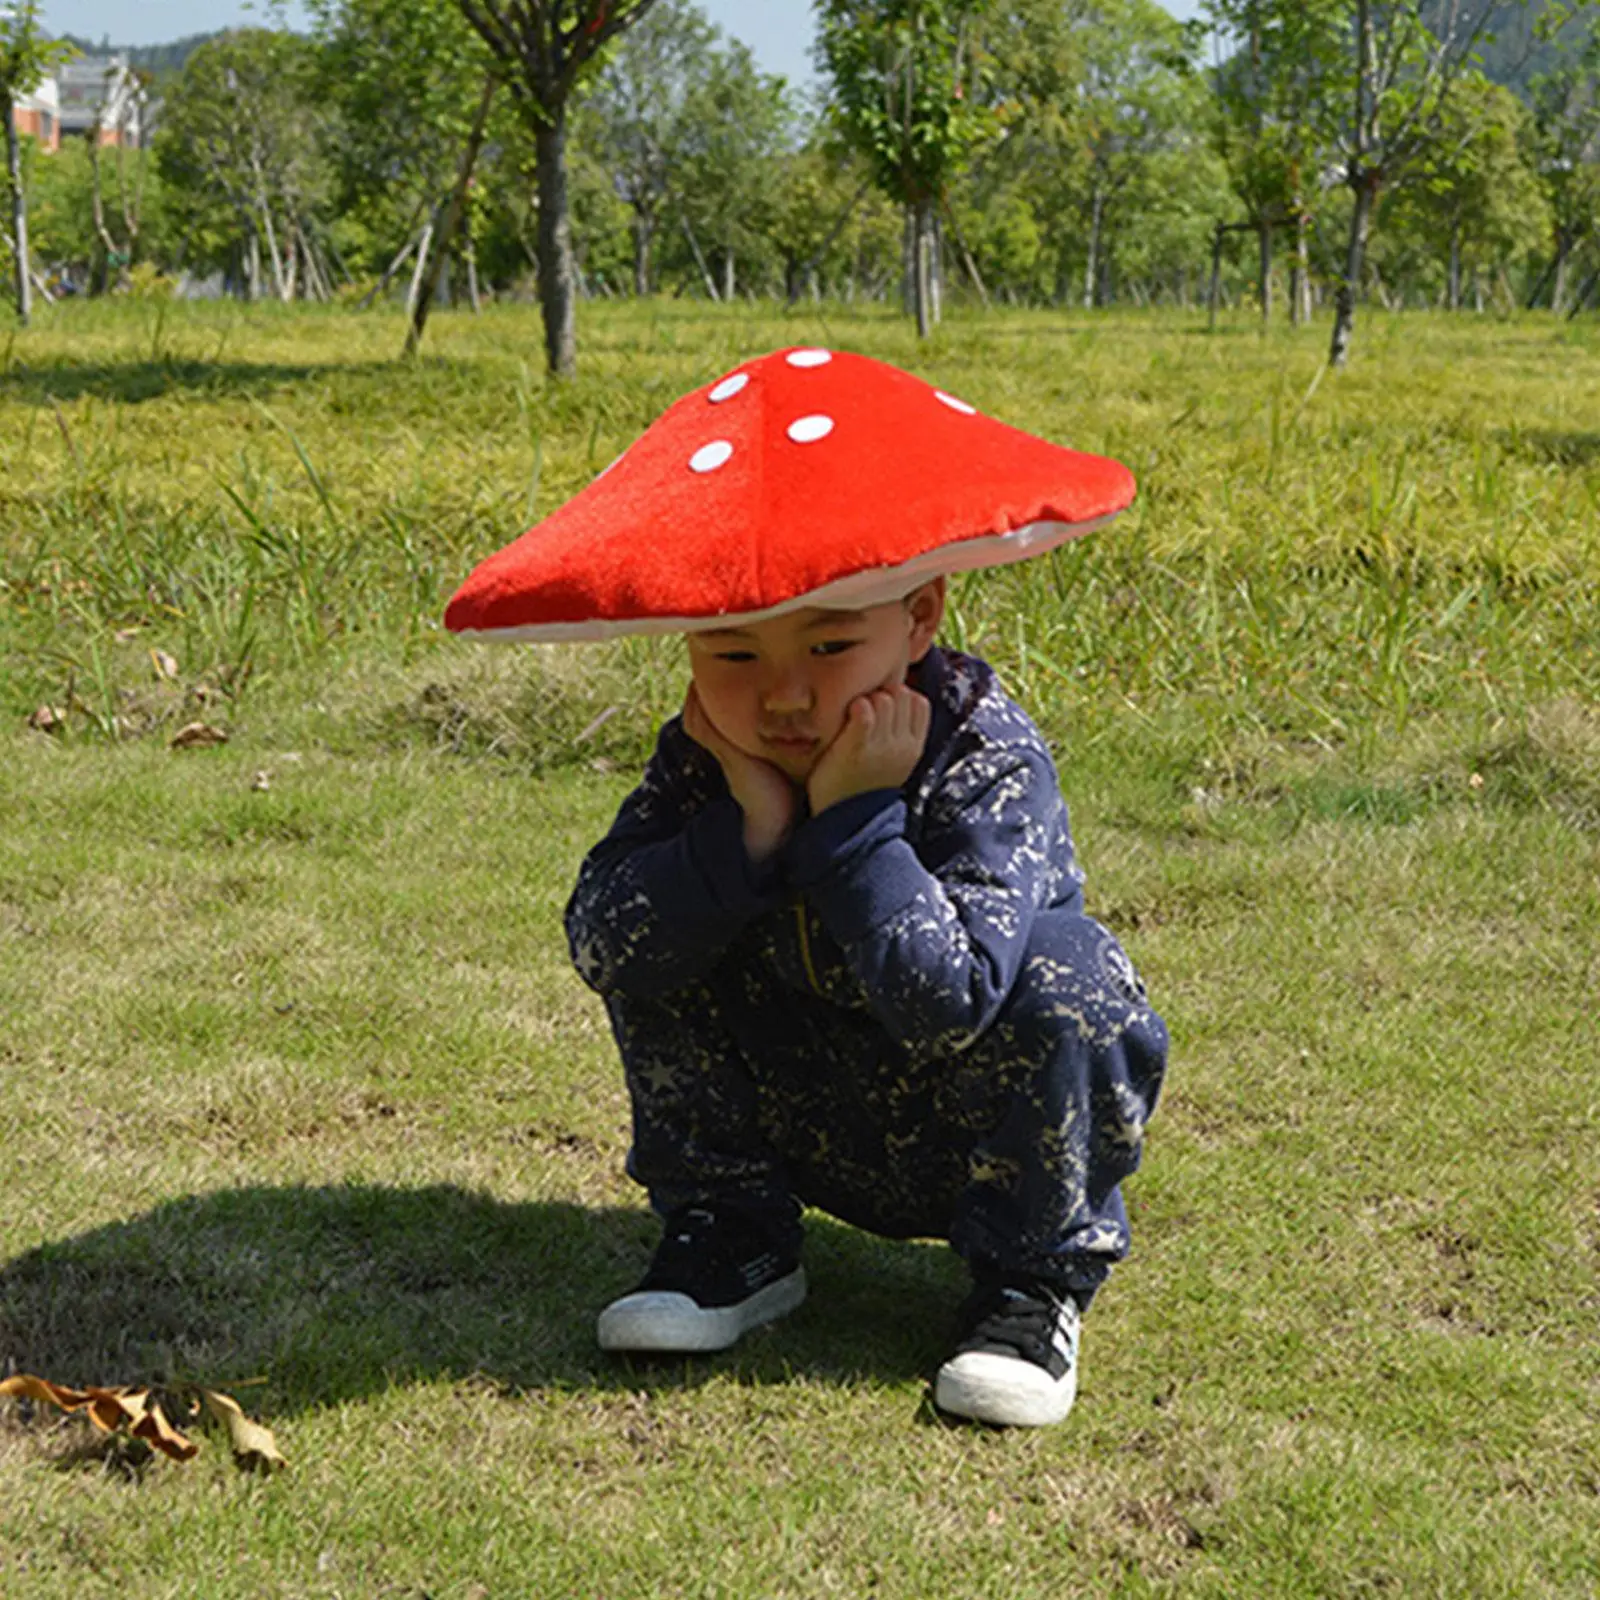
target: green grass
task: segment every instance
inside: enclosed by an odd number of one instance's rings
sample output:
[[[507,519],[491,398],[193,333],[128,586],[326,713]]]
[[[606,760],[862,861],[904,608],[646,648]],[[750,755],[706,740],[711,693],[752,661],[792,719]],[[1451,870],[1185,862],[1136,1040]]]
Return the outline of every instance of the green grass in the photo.
[[[0,1412],[0,1594],[504,1596],[1590,1595],[1600,1583],[1600,1105],[1590,1087],[1600,995],[1600,422],[1592,332],[1547,320],[1373,319],[1354,370],[1317,379],[1322,336],[1205,335],[1182,318],[1000,316],[951,324],[924,351],[886,317],[664,306],[586,308],[581,380],[547,389],[530,312],[436,319],[424,361],[399,368],[394,318],[222,308],[64,307],[0,352],[0,1362],[69,1382],[199,1379],[234,1390],[273,1426],[293,1467],[272,1481],[238,1475],[218,1440],[187,1467],[102,1450],[79,1424]],[[1137,1247],[1088,1320],[1081,1404],[1064,1429],[1008,1436],[941,1424],[925,1394],[961,1276],[940,1246],[883,1244],[818,1217],[807,1249],[814,1294],[793,1320],[701,1365],[610,1363],[592,1347],[592,1312],[638,1272],[653,1230],[622,1170],[628,1111],[601,1010],[567,967],[558,918],[571,876],[683,682],[674,644],[497,653],[441,638],[436,615],[469,562],[576,487],[673,396],[755,350],[816,340],[886,355],[1016,423],[1131,461],[1142,499],[1118,528],[1048,560],[961,584],[949,634],[991,654],[1056,740],[1094,910],[1124,936],[1175,1033],[1173,1076],[1130,1199]],[[169,751],[171,733],[198,716],[231,732],[220,749]],[[44,702],[67,717],[54,737],[25,726]]]

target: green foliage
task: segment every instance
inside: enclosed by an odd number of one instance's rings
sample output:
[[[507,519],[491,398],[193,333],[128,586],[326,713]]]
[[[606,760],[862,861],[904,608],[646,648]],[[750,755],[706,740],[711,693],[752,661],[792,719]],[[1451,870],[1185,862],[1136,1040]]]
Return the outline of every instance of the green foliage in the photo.
[[[452,0],[314,0],[317,97],[334,112],[324,149],[337,177],[333,205],[343,227],[374,241],[364,265],[379,271],[428,210],[439,205],[451,187],[492,59]],[[501,149],[521,133],[508,100],[502,102],[493,140]],[[493,181],[486,168],[479,181]]]
[[[1327,4],[1290,0],[1206,0],[1205,13],[1222,57],[1213,78],[1212,134],[1246,221],[1280,223],[1308,215],[1318,195],[1319,164],[1326,150],[1323,122],[1327,101],[1338,92],[1344,24],[1339,13]]]
[[[1476,74],[1464,77],[1440,117],[1438,145],[1419,164],[1414,179],[1403,188],[1391,216],[1401,237],[1426,257],[1426,263],[1410,263],[1409,278],[1427,281],[1427,262],[1445,274],[1447,302],[1453,310],[1460,305],[1463,270],[1471,272],[1539,250],[1549,235],[1550,215],[1540,183],[1527,158],[1533,138],[1532,118],[1512,92]]]
[[[0,111],[8,112],[14,99],[34,89],[55,65],[71,59],[78,51],[70,42],[51,38],[42,29],[39,0],[9,0],[0,10]]]
[[[98,244],[94,228],[92,197],[93,175],[87,141],[72,138],[51,156],[34,161],[30,168],[30,233],[35,257],[53,267],[69,267],[80,287],[85,284]],[[101,153],[102,177],[111,191],[106,200],[116,210],[119,186],[139,194],[139,248],[142,256],[165,264],[175,260],[183,242],[169,215],[167,191],[152,150],[119,148]]]
[[[242,238],[251,238],[267,254],[276,292],[286,297],[287,258],[294,231],[322,218],[331,193],[323,153],[325,115],[317,93],[316,54],[309,41],[282,30],[245,29],[218,36],[194,51],[167,97],[156,144],[158,166],[172,196],[177,219],[200,263],[223,266]]]
[[[818,7],[820,55],[832,82],[834,111],[844,135],[864,154],[881,189],[904,205],[919,205],[938,198],[981,142],[995,132],[993,117],[982,95],[979,29],[991,0],[822,0]]]

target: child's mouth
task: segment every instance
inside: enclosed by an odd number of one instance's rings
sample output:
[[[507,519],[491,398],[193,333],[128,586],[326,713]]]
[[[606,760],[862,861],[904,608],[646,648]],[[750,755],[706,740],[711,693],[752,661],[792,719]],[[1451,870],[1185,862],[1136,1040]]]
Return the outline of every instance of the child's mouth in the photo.
[[[810,752],[818,742],[815,736],[799,733],[783,732],[762,734],[763,741],[778,751],[788,754],[800,754]]]

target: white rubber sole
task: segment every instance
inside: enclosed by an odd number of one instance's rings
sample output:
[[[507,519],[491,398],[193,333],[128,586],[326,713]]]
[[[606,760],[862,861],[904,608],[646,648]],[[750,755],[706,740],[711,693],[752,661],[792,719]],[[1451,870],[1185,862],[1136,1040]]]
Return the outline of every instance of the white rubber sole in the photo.
[[[953,1415],[998,1426],[1046,1426],[1063,1421],[1073,1406],[1077,1384],[1076,1362],[1059,1380],[1052,1380],[1043,1369],[1019,1358],[984,1352],[965,1352],[946,1362],[938,1372],[934,1398],[939,1409]]]
[[[703,1309],[685,1294],[662,1291],[641,1291],[624,1296],[606,1307],[599,1316],[597,1327],[599,1346],[606,1351],[650,1353],[706,1353],[730,1348],[744,1333],[789,1314],[805,1300],[807,1287],[803,1267],[769,1285],[734,1307]]]

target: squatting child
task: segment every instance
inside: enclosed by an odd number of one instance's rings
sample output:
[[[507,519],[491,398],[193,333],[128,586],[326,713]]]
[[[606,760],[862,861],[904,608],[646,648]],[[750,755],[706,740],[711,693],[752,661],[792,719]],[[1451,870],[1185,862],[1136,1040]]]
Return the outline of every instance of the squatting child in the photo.
[[[810,1206],[882,1236],[947,1238],[972,1274],[951,1354],[936,1374],[935,1401],[946,1412],[1000,1425],[1040,1425],[1064,1418],[1076,1392],[1080,1316],[1130,1242],[1119,1185],[1135,1168],[1166,1065],[1167,1033],[1116,938],[1086,914],[1061,788],[1044,738],[983,661],[938,645],[946,578],[912,563],[856,604],[821,586],[811,602],[697,617],[687,635],[691,682],[681,714],[666,722],[640,783],[583,864],[565,916],[572,957],[583,979],[605,999],[634,1114],[629,1169],[664,1222],[661,1242],[641,1283],[600,1312],[598,1341],[612,1352],[718,1351],[803,1302],[802,1207]],[[783,492],[777,452],[801,433],[766,421],[763,518],[778,544],[801,499]],[[794,373],[777,373],[766,404],[783,412]],[[875,514],[896,517],[893,495]]]

